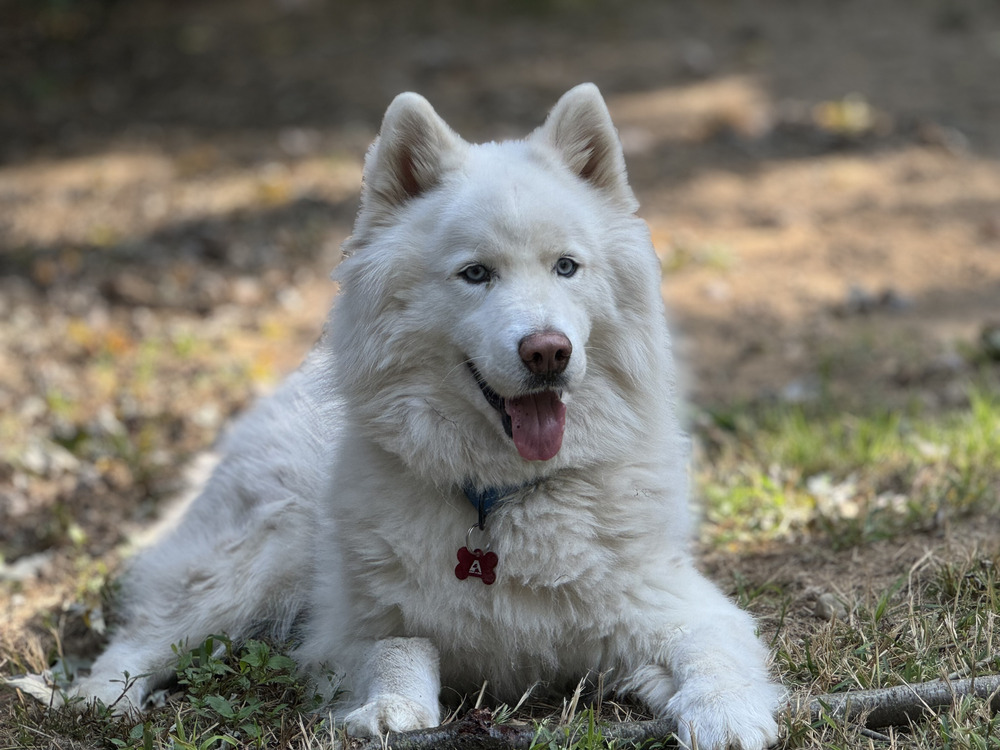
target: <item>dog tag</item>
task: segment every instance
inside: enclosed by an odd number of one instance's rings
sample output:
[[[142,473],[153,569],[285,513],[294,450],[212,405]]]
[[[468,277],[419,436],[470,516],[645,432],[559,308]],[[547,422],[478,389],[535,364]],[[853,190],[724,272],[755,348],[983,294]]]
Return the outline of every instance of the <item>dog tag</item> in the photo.
[[[498,556],[495,552],[478,549],[471,551],[467,547],[463,547],[457,552],[458,564],[455,569],[455,575],[460,581],[470,577],[480,578],[484,584],[489,585],[495,582],[496,578],[495,568],[498,562]]]

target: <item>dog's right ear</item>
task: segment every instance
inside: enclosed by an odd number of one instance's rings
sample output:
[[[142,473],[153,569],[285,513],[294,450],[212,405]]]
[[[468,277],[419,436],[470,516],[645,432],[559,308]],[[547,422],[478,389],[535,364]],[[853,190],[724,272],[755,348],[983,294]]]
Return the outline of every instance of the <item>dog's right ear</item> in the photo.
[[[407,92],[399,95],[392,101],[384,116],[379,136],[367,155],[364,170],[361,211],[359,217],[367,224],[382,225],[391,221],[400,206],[436,186],[446,172],[458,166],[468,146],[440,117],[426,99],[415,93]]]

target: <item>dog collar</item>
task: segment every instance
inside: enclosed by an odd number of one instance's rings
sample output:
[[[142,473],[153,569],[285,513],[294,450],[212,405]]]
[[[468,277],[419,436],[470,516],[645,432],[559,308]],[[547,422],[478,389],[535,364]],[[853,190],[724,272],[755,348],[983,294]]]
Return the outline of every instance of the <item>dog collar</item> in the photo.
[[[454,572],[459,581],[472,577],[479,578],[485,585],[490,585],[496,581],[497,575],[495,571],[499,558],[496,552],[491,551],[487,543],[485,550],[471,545],[471,536],[474,529],[484,530],[487,516],[495,508],[525,488],[536,484],[533,482],[524,484],[500,487],[490,487],[480,490],[470,483],[463,485],[462,489],[466,497],[478,513],[478,523],[470,528],[466,536],[466,545],[458,550],[457,556],[458,562]]]
[[[467,499],[478,512],[478,529],[484,530],[487,516],[493,509],[527,486],[529,484],[498,487],[490,487],[480,490],[470,483],[464,485],[462,489]]]

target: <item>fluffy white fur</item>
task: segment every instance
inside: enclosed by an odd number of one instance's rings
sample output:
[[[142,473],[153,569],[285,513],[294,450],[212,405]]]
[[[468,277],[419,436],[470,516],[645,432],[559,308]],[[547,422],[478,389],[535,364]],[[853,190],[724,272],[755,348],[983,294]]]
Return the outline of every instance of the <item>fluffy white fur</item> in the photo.
[[[295,658],[305,671],[338,674],[343,695],[332,708],[354,734],[372,734],[437,724],[440,697],[478,690],[485,679],[495,699],[515,702],[535,681],[556,692],[603,671],[609,691],[636,696],[657,713],[676,716],[682,740],[702,748],[762,748],[777,739],[774,712],[780,692],[770,681],[753,622],[695,570],[687,548],[690,529],[685,442],[679,422],[676,378],[660,292],[660,268],[627,181],[621,148],[603,100],[594,85],[568,91],[540,128],[523,141],[472,145],[453,133],[422,97],[405,93],[392,102],[366,164],[361,210],[338,275],[342,287],[323,339],[297,374],[237,423],[222,446],[225,458],[175,529],[137,557],[123,581],[125,623],[78,692],[111,704],[121,697],[123,671],[140,676],[117,706],[139,706],[150,689],[171,671],[172,645],[224,631],[237,638],[266,629],[278,636],[296,635]],[[561,450],[548,461],[522,459],[465,363],[470,360],[497,394],[513,399],[529,388],[517,345],[538,331],[560,331],[572,343],[572,357],[558,384],[567,413]],[[490,514],[484,539],[500,559],[495,584],[455,578],[456,553],[478,516],[461,489],[468,482],[478,487],[521,486],[521,491]],[[471,283],[462,272],[477,263],[491,270],[489,283]],[[554,272],[562,257],[579,264],[571,276]]]

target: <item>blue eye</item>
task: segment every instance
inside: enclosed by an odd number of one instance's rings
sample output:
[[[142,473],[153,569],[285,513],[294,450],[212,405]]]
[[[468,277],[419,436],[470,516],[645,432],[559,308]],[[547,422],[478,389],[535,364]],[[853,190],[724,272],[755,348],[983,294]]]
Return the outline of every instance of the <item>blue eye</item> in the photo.
[[[470,284],[482,284],[492,280],[492,273],[487,267],[482,264],[472,264],[462,269],[458,275]]]
[[[554,269],[558,275],[569,278],[574,275],[578,268],[578,263],[571,258],[564,256],[559,259],[555,264]]]

